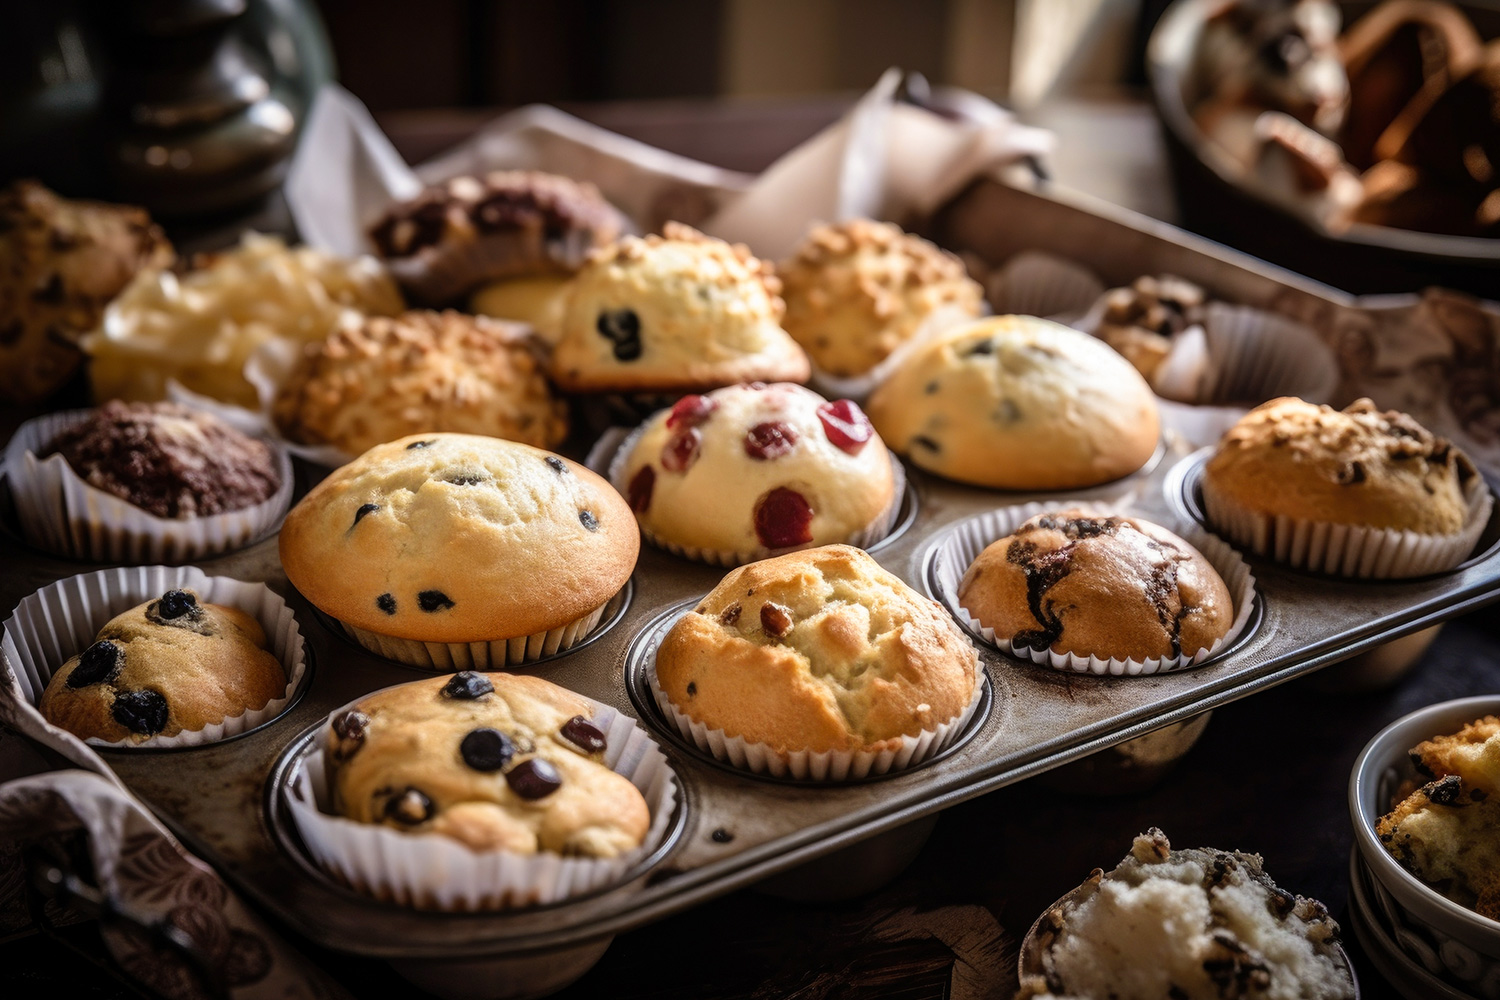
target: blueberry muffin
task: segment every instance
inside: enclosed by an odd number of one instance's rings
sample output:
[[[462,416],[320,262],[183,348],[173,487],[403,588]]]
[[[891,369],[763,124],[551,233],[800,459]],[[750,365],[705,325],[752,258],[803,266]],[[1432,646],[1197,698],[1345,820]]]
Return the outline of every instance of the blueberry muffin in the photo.
[[[580,268],[591,250],[611,244],[627,227],[624,218],[592,185],[537,171],[496,171],[480,176],[461,176],[426,189],[414,198],[393,206],[370,228],[370,237],[380,256],[411,298],[425,305],[449,305],[488,283],[513,279],[542,278],[564,279]]]
[[[602,478],[571,462],[537,448],[487,437],[437,433],[408,436],[373,448],[317,485],[289,514],[280,536],[280,556],[290,582],[321,610],[359,631],[422,643],[468,644],[523,637],[554,630],[599,610],[628,581],[638,554],[639,534],[628,505]]]
[[[1235,621],[1235,609],[1227,587],[1213,566],[1187,542],[1161,527],[1140,519],[1072,510],[1038,515],[983,550],[966,571],[958,590],[960,605],[997,637],[1020,647],[1095,657],[1137,660],[1189,657],[1226,635]]]
[[[172,519],[218,515],[262,504],[274,495],[282,484],[275,453],[264,441],[244,435],[210,413],[173,403],[129,403],[110,401],[50,440],[38,457],[60,454],[76,474],[90,485],[120,498],[156,517]]]
[[[1095,338],[1052,322],[1028,316],[999,316],[954,329],[915,349],[868,400],[869,416],[887,444],[922,468],[958,481],[1001,489],[1032,490],[1070,489],[1097,485],[1135,472],[1151,457],[1160,436],[1157,404],[1149,386],[1130,363]]]
[[[1155,827],[1135,839],[1131,852],[1109,873],[1096,869],[1085,884],[1042,916],[1022,945],[1020,998],[1110,997],[1116,1000],[1226,1000],[1350,1000],[1356,993],[1348,962],[1338,947],[1339,927],[1322,903],[1286,892],[1266,874],[1260,855],[1211,849],[1172,849],[1167,837]]]
[[[160,597],[113,618],[98,632],[95,643],[62,665],[50,678],[37,707],[45,719],[83,739],[138,743],[156,736],[170,737],[201,729],[264,706],[285,693],[288,680],[279,660],[267,650],[264,630],[256,619],[238,608],[200,603],[192,590],[169,590]]]
[[[901,345],[931,330],[973,319],[981,314],[983,295],[982,287],[968,276],[961,259],[892,224],[860,219],[813,228],[792,259],[778,266],[786,307],[784,326],[822,372],[839,377],[861,376],[877,366]]]
[[[1404,868],[1446,897],[1491,919],[1500,920],[1500,809],[1500,718],[1489,716],[1470,723],[1456,733],[1440,735],[1413,748],[1410,756],[1425,784],[1401,798],[1375,828],[1382,845]]]
[[[277,393],[271,413],[277,427],[289,439],[305,445],[330,445],[351,456],[379,444],[420,430],[486,434],[541,447],[555,447],[567,434],[566,405],[554,394],[543,372],[536,345],[516,326],[453,312],[414,311],[395,318],[375,317],[341,328],[320,344],[311,345]]]
[[[872,752],[897,747],[903,740],[960,718],[980,682],[975,649],[938,604],[917,593],[858,548],[831,545],[759,561],[734,570],[665,635],[656,658],[656,683],[680,713],[729,736],[767,745],[777,752]]]
[[[592,724],[589,702],[549,682],[530,676],[464,671],[448,676],[401,685],[372,694],[334,716],[325,735],[325,760],[333,810],[355,821],[385,825],[407,833],[431,833],[449,837],[476,851],[541,852],[596,858],[614,858],[640,846],[650,825],[649,808],[634,784],[605,766],[606,734]]]
[[[143,209],[60,198],[34,181],[17,181],[0,193],[0,401],[17,404],[40,401],[62,385],[80,365],[84,356],[79,345],[82,336],[97,327],[105,307],[139,272],[162,269],[174,258],[171,246]]]
[[[551,373],[557,385],[569,392],[655,392],[700,390],[751,380],[805,382],[810,371],[805,353],[779,325],[784,309],[773,269],[740,245],[731,245],[676,224],[667,224],[663,236],[627,237],[591,258],[572,283],[563,312],[561,336],[552,358]]]
[[[617,485],[626,494],[648,539],[695,554],[750,557],[765,550],[859,540],[867,544],[889,518],[897,499],[890,455],[858,405],[848,400],[833,402],[797,385],[752,383],[685,397],[646,422],[615,476]]]
[[[1209,519],[1219,523],[1227,511],[1244,511],[1260,515],[1439,535],[1458,534],[1468,519],[1467,489],[1478,473],[1471,461],[1446,440],[1431,433],[1407,415],[1393,411],[1382,412],[1368,399],[1360,399],[1342,411],[1286,396],[1266,403],[1251,411],[1226,433],[1204,468],[1202,488]]]

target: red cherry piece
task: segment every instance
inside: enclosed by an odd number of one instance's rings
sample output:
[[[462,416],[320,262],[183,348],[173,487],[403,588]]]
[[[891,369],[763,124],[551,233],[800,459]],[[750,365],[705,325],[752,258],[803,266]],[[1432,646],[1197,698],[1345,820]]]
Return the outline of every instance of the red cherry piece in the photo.
[[[662,448],[660,460],[664,469],[671,472],[686,472],[697,459],[700,451],[702,436],[696,428],[689,427],[674,434]]]
[[[843,399],[820,405],[817,412],[830,442],[848,454],[857,455],[874,436],[874,430],[867,416],[853,400]]]
[[[637,513],[643,513],[647,511],[650,505],[654,488],[655,474],[653,469],[648,465],[639,470],[631,480],[627,489],[627,499],[632,510]]]
[[[708,397],[700,395],[687,395],[680,399],[673,405],[666,421],[667,428],[674,430],[681,426],[694,427],[703,424],[716,409],[718,404]]]
[[[810,528],[813,512],[806,498],[796,491],[783,487],[777,487],[761,497],[755,506],[754,519],[757,536],[763,546],[774,549],[804,544],[813,540]]]
[[[769,460],[778,458],[792,451],[798,439],[797,431],[789,425],[779,421],[758,423],[745,434],[744,447],[747,455],[756,460]]]

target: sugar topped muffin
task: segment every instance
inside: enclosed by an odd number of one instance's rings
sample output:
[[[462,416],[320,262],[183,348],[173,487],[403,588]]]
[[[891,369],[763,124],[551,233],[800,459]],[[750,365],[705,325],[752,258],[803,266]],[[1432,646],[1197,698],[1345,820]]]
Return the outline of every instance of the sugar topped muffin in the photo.
[[[1019,997],[1212,1000],[1348,1000],[1356,994],[1348,964],[1337,948],[1339,928],[1322,903],[1284,891],[1265,873],[1260,855],[1209,849],[1173,850],[1166,836],[1155,827],[1135,839],[1131,852],[1108,874],[1097,868],[1079,891],[1043,915],[1022,949],[1023,973]]]
[[[46,720],[84,739],[138,743],[155,736],[172,737],[186,731],[196,731],[251,710],[258,710],[285,693],[288,681],[280,661],[266,649],[266,636],[258,620],[239,608],[200,603],[192,590],[168,590],[161,597],[117,615],[98,631],[95,642],[63,664],[51,677],[37,707]]]
[[[936,603],[917,593],[858,548],[831,545],[759,561],[734,570],[670,630],[657,653],[656,680],[672,705],[690,718],[732,736],[767,745],[779,752],[877,751],[961,716],[979,683],[976,651],[951,619]]]
[[[586,700],[542,679],[517,674],[462,672],[378,691],[333,717],[325,734],[325,758],[334,809],[354,821],[382,824],[407,833],[431,833],[449,837],[476,851],[502,850],[522,854],[547,853],[611,859],[639,847],[651,823],[648,805],[633,784],[604,765],[606,735],[591,722],[592,707]]]
[[[628,581],[638,553],[639,534],[629,507],[601,477],[563,458],[523,444],[474,435],[435,433],[409,436],[371,449],[327,478],[291,510],[280,536],[280,553],[289,581],[317,607],[344,623],[377,635],[430,643],[465,644],[527,636],[558,628],[601,608]]]
[[[91,486],[118,497],[158,518],[182,518],[214,515],[251,507],[269,499],[282,485],[275,455],[266,443],[239,432],[211,414],[174,403],[126,403],[111,400],[56,436],[44,448],[39,457],[60,454],[77,475]]]
[[[561,336],[549,369],[555,382],[569,392],[700,390],[751,380],[804,382],[810,373],[806,355],[779,325],[784,309],[772,267],[751,255],[747,248],[708,237],[680,224],[667,224],[663,236],[627,237],[592,257],[573,282],[563,312]]]
[[[896,348],[943,321],[950,326],[981,315],[983,288],[968,276],[961,259],[890,223],[856,219],[844,223],[814,227],[792,258],[778,267],[786,303],[785,327],[822,371],[841,378],[864,374],[886,359]]]
[[[890,455],[857,404],[847,400],[832,402],[798,385],[752,383],[686,397],[646,421],[616,477],[647,535],[662,544],[702,552],[706,556],[752,555],[762,550],[863,539],[888,518],[896,499]]]
[[[329,444],[352,456],[381,443],[419,431],[445,431],[491,435],[540,447],[555,447],[567,434],[566,406],[550,389],[536,348],[521,327],[453,312],[412,311],[396,318],[372,317],[337,330],[323,342],[309,346],[276,395],[271,414],[277,426],[289,439],[308,445]]]
[[[1011,534],[987,546],[967,569],[957,591],[961,606],[998,637],[1023,647],[1104,658],[1143,660],[1194,655],[1227,634],[1235,621],[1235,608],[1227,587],[1210,562],[1183,539],[1153,523],[1136,518],[1069,510],[1033,516]]]
[[[869,416],[887,444],[923,468],[958,481],[1003,489],[1070,489],[1100,484],[1130,474],[1147,462],[1157,445],[1160,425],[1156,400],[1148,385],[1131,364],[1096,338],[1046,320],[1025,316],[999,316],[953,329],[914,349],[868,399]]]

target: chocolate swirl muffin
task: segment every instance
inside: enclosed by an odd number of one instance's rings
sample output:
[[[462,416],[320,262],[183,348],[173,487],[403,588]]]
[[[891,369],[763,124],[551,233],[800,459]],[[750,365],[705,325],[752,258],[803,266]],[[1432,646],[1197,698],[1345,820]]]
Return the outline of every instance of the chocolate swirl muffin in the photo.
[[[1187,542],[1157,525],[1136,518],[1098,515],[1071,510],[1035,516],[982,551],[965,573],[958,590],[959,603],[984,626],[1014,646],[1076,655],[1141,661],[1193,655],[1230,632],[1236,613],[1227,587],[1213,566]]]
[[[39,457],[60,454],[77,475],[92,486],[116,496],[157,517],[173,519],[213,515],[240,510],[265,502],[282,486],[274,451],[264,442],[241,433],[211,414],[173,403],[126,403],[112,400],[53,439]]]
[[[406,833],[433,833],[449,837],[476,851],[502,850],[525,854],[542,852],[610,859],[640,846],[650,825],[649,807],[633,784],[605,766],[606,735],[591,722],[592,706],[582,698],[537,677],[465,671],[453,675],[398,686],[370,695],[332,718],[325,736],[325,761],[334,810],[358,822],[382,824]]]
[[[200,603],[192,590],[171,590],[112,619],[97,634],[95,642],[55,671],[37,706],[45,719],[83,739],[138,743],[156,736],[172,737],[186,731],[196,731],[251,710],[258,710],[285,693],[288,681],[280,662],[266,649],[266,634],[257,619],[235,607]]]

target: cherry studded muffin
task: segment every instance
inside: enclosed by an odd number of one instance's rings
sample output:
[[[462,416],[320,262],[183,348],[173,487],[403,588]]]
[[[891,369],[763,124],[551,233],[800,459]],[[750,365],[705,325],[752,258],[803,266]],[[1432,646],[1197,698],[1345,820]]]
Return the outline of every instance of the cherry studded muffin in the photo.
[[[288,682],[280,662],[266,648],[266,637],[260,623],[239,608],[200,603],[192,590],[169,590],[159,598],[129,610],[109,621],[98,633],[95,642],[52,674],[38,706],[45,719],[83,739],[138,743],[155,736],[171,737],[186,731],[196,731],[251,710],[257,710],[284,694]]]
[[[753,383],[686,397],[646,421],[614,479],[625,492],[648,539],[688,555],[715,561],[744,561],[777,549],[837,542],[868,544],[884,532],[897,501],[891,457],[858,405],[848,400],[831,401],[797,385]]]
[[[358,822],[382,824],[404,832],[442,834],[476,851],[549,852],[573,856],[614,858],[641,845],[650,824],[649,807],[632,783],[605,766],[606,735],[590,721],[591,706],[583,699],[547,681],[528,676],[467,671],[381,690],[333,717],[325,736],[326,767],[334,810]]]
[[[551,376],[560,387],[569,392],[656,392],[701,390],[751,380],[805,382],[810,372],[807,357],[780,325],[784,307],[772,266],[754,257],[743,245],[732,245],[670,222],[661,236],[627,237],[595,255],[573,281],[563,313],[561,337],[552,359]]]
[[[958,591],[959,603],[984,626],[1016,646],[1104,658],[1143,660],[1190,656],[1226,635],[1235,621],[1235,607],[1225,583],[1208,560],[1177,535],[1145,520],[1071,510],[1038,515],[984,549],[966,571]]]
[[[639,533],[628,505],[603,479],[582,467],[541,449],[493,438],[459,434],[421,434],[377,446],[322,481],[289,513],[280,536],[280,553],[289,581],[320,609],[342,622],[365,645],[406,662],[425,643],[457,645],[454,655],[484,657],[468,645],[547,635],[555,648],[553,632],[595,616],[629,579],[639,550]]]

